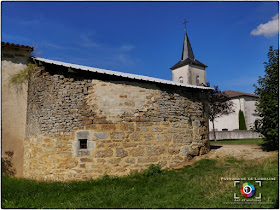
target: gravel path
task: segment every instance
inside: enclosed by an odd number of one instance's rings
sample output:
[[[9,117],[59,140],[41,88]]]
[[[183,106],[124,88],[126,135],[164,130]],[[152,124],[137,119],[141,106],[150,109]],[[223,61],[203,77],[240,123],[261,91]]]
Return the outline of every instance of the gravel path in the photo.
[[[276,155],[279,152],[267,152],[262,150],[260,146],[256,145],[220,145],[216,144],[218,145],[212,145],[211,147],[211,151],[208,153],[204,155],[195,157],[189,161],[174,167],[172,168],[180,168],[186,165],[190,165],[199,160],[207,158],[213,158],[211,159],[226,157],[230,156],[238,159],[253,160],[258,160],[272,156]]]
[[[232,156],[236,158],[249,159],[257,159],[269,157],[277,153],[275,152],[269,152],[263,151],[259,145],[216,145],[211,147],[213,147],[213,148],[210,152],[208,157],[210,158],[223,157],[228,156]]]

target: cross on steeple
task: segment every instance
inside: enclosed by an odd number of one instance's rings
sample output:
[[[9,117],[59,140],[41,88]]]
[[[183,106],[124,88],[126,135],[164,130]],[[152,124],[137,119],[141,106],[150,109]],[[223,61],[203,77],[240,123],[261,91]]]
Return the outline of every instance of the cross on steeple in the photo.
[[[187,22],[185,17],[184,19],[184,21],[185,22],[181,23],[185,25],[185,29],[183,30],[186,30],[186,25],[188,21]]]

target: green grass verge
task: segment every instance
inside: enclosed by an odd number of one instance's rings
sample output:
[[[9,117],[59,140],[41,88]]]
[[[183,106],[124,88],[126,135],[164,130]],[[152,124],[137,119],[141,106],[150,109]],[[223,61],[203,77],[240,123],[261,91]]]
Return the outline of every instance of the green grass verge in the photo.
[[[253,138],[249,139],[243,139],[227,140],[221,140],[215,141],[211,140],[210,142],[211,146],[213,144],[251,144],[260,145],[264,143],[263,139],[261,138]]]
[[[276,156],[259,162],[246,160],[241,161],[231,157],[220,159],[204,159],[183,168],[175,170],[159,170],[155,167],[144,174],[137,174],[125,177],[116,178],[112,178],[105,176],[101,179],[88,181],[74,182],[39,182],[5,176],[7,175],[2,176],[2,208],[274,208],[278,202],[278,157]],[[276,181],[263,181],[263,185],[260,189],[253,181],[257,192],[261,192],[263,196],[262,202],[272,202],[272,204],[228,204],[224,202],[234,202],[233,192],[242,197],[239,187],[233,187],[233,181],[221,181],[221,177],[276,177]]]

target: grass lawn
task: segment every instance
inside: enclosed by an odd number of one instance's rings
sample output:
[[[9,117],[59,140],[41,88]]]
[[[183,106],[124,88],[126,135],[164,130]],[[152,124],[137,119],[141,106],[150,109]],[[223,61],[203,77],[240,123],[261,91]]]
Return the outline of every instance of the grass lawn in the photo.
[[[251,144],[260,145],[264,143],[264,142],[262,138],[253,138],[249,139],[244,139],[228,140],[221,140],[215,141],[211,140],[210,142],[211,146],[213,144]]]
[[[138,174],[117,178],[112,178],[105,176],[101,179],[88,181],[74,182],[39,182],[16,178],[12,178],[5,175],[2,178],[2,208],[275,208],[278,203],[278,155],[260,161],[238,160],[232,157],[213,159],[204,159],[183,168],[174,170],[159,170],[155,169],[147,171],[143,174]],[[233,187],[233,181],[222,181],[220,177],[276,177],[276,181],[263,181],[261,188],[253,181],[249,181],[255,186],[257,194],[262,192],[262,204],[235,203],[233,196],[235,192],[240,198],[245,199],[240,193],[240,185]],[[232,202],[235,204],[229,204],[225,202]],[[254,199],[254,197],[246,199]]]

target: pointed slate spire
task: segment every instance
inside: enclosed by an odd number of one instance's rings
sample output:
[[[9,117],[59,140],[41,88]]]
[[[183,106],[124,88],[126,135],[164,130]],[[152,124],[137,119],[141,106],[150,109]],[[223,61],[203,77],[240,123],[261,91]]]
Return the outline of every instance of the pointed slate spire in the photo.
[[[191,64],[199,66],[206,68],[207,66],[202,63],[196,59],[195,60],[194,56],[190,42],[190,41],[187,35],[186,29],[186,25],[187,21],[186,20],[184,21],[185,27],[185,33],[183,47],[182,53],[181,60],[169,69],[174,70],[181,67],[186,65]]]
[[[188,58],[192,59],[193,60],[194,60],[194,56],[190,42],[186,32],[186,29],[183,30],[185,30],[185,34],[183,47],[181,59],[182,61]]]

